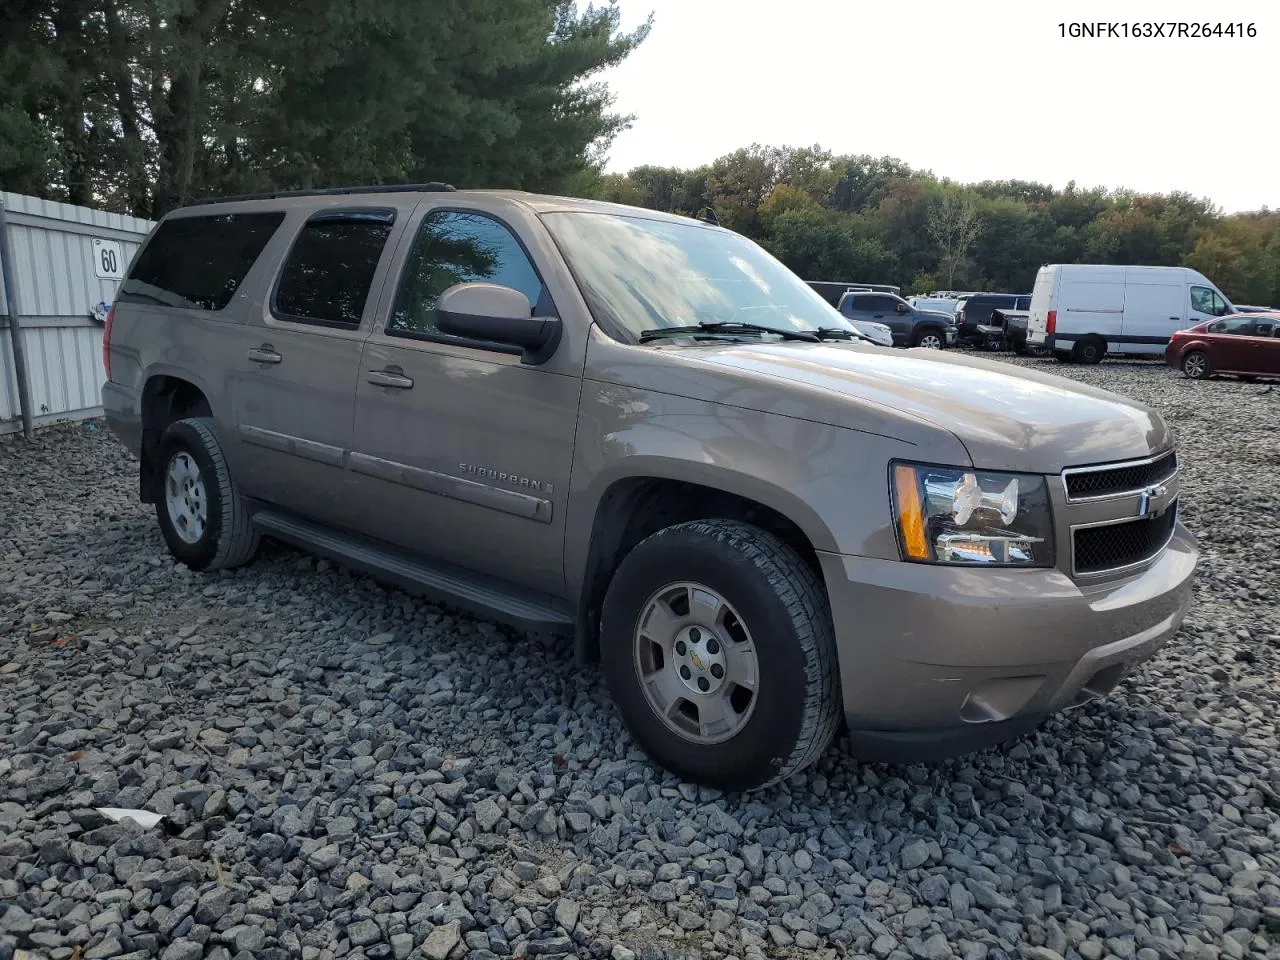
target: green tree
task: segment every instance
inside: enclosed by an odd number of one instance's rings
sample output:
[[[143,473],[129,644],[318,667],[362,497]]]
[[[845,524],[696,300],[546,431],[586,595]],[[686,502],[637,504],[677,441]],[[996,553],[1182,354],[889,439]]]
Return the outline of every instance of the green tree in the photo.
[[[938,273],[946,276],[947,289],[953,289],[957,272],[966,262],[971,249],[982,231],[982,224],[977,208],[970,197],[957,190],[949,190],[930,209],[927,224],[928,233],[937,245],[939,256]]]
[[[12,80],[0,109],[0,175],[8,188],[153,216],[207,194],[345,183],[445,179],[463,186],[500,185],[552,191],[598,189],[603,150],[629,119],[612,113],[612,95],[596,78],[600,70],[620,62],[647,35],[648,25],[626,34],[614,3],[579,10],[571,0],[307,0],[12,0],[0,10],[0,79]]]

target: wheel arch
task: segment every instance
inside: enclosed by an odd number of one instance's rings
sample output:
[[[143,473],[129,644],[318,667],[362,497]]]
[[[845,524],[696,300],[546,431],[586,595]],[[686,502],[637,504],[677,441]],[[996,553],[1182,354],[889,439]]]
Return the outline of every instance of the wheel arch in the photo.
[[[154,503],[159,496],[160,480],[157,456],[161,437],[170,424],[189,417],[211,417],[213,413],[207,391],[192,378],[182,373],[150,372],[144,383],[140,400],[142,438],[139,450],[139,493],[142,503]]]
[[[835,536],[811,508],[788,492],[769,483],[706,464],[704,470],[691,472],[684,463],[681,470],[664,470],[651,463],[646,471],[615,478],[604,487],[591,508],[587,545],[574,568],[568,571],[578,613],[575,634],[575,652],[579,663],[596,661],[599,654],[598,631],[602,601],[615,571],[630,549],[654,532],[679,523],[708,519],[737,519],[772,532],[804,559],[824,583],[817,552],[835,550]]]

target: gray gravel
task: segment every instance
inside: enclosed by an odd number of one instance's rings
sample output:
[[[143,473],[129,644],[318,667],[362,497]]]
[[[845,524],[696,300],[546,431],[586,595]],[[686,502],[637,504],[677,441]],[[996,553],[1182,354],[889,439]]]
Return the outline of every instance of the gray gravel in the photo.
[[[1276,757],[1280,696],[1279,391],[1231,382],[1191,383],[1156,365],[1108,362],[1090,370],[1024,360],[1152,402],[1171,419],[1184,454],[1184,514],[1206,550],[1194,609],[1180,637],[1112,697],[1056,719],[1017,744],[934,767],[858,765],[833,748],[814,770],[759,796],[728,796],[674,781],[648,763],[624,735],[595,669],[575,670],[569,650],[434,606],[283,548],[270,546],[253,566],[227,575],[199,576],[168,560],[150,510],[138,504],[132,461],[97,423],[44,430],[33,445],[0,440],[0,957],[160,957],[164,960],[275,958],[703,957],[1057,958],[1280,958],[1280,769]],[[106,822],[91,810],[98,805],[157,810],[167,818],[153,830]]]

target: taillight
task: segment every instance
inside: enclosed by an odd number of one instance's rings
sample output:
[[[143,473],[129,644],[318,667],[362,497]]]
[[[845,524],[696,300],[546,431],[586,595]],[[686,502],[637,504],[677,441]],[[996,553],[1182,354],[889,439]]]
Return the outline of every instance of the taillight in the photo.
[[[115,305],[113,303],[107,312],[104,323],[102,345],[102,351],[103,365],[107,380],[111,380],[110,341],[113,325]]]
[[[1056,310],[1051,310],[1047,312],[1046,333],[1053,334],[1056,332]]]

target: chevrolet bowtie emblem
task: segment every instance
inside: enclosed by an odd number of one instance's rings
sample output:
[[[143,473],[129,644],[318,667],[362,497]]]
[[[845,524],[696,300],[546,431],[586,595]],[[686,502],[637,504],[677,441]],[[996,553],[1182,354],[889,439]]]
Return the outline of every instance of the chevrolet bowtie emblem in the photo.
[[[705,669],[703,663],[697,652],[691,652],[691,659],[695,667],[699,670]]]
[[[1149,519],[1163,512],[1152,508],[1152,501],[1161,498],[1166,495],[1168,491],[1166,485],[1154,485],[1146,488],[1141,492],[1137,516],[1144,519]]]

